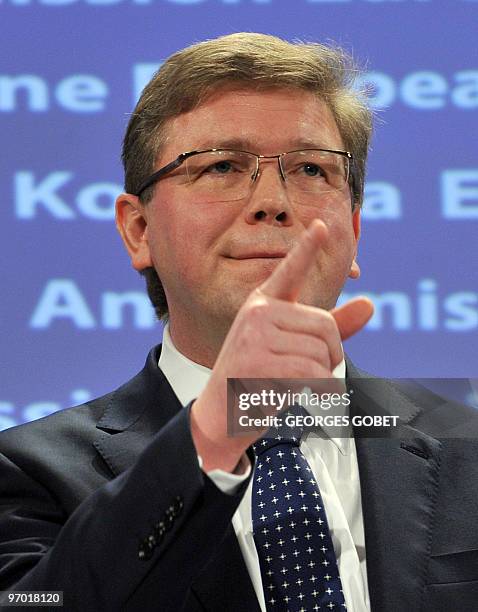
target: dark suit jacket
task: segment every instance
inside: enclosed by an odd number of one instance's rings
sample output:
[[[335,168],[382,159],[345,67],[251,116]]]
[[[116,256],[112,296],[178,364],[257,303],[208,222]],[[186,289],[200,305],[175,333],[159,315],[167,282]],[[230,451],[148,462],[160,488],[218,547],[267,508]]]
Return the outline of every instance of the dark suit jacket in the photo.
[[[248,483],[232,496],[221,493],[200,470],[189,428],[189,413],[180,404],[157,365],[160,346],[149,354],[145,368],[132,380],[109,395],[0,434],[0,590],[63,590],[66,611],[158,611],[259,612],[259,607],[230,521]],[[430,392],[408,388],[401,391],[385,380],[372,385],[364,378],[354,384],[354,410],[372,410],[387,402],[401,418],[399,435],[388,440],[356,437],[365,527],[367,566],[372,610],[378,612],[478,611],[478,411],[444,402]],[[348,376],[362,375],[348,362]]]

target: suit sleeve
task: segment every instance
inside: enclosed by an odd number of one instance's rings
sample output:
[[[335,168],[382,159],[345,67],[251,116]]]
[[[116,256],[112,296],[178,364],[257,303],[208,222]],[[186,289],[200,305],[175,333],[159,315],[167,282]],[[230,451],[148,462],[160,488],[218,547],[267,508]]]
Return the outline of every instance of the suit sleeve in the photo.
[[[228,528],[250,479],[242,483],[234,494],[222,493],[199,468],[196,452],[190,433],[188,409],[179,413],[157,434],[132,467],[116,478],[99,488],[82,502],[71,516],[66,517],[60,505],[46,488],[20,469],[11,458],[0,454],[0,590],[56,590],[64,592],[64,609],[83,611],[137,609],[129,603],[136,600],[142,585],[153,582],[157,585],[156,609],[164,611],[181,610],[184,605],[191,583],[213,557]]]

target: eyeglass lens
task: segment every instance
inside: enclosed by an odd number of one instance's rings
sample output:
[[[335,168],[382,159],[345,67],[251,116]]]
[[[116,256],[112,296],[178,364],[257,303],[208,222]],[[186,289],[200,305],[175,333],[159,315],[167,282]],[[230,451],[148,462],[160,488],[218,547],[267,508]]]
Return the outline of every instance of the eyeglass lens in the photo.
[[[256,155],[244,152],[227,150],[219,150],[200,153],[193,155],[185,161],[181,174],[197,196],[206,201],[228,201],[241,199],[247,196],[261,163]],[[314,197],[326,193],[341,192],[347,184],[349,168],[348,158],[339,154],[316,150],[288,152],[280,157],[282,167],[286,180],[286,187],[292,195],[299,194],[304,198],[308,195]]]

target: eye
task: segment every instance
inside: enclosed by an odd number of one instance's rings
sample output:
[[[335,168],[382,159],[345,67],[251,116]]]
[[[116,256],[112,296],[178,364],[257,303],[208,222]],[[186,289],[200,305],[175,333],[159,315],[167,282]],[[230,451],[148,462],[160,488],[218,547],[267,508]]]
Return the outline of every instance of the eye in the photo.
[[[232,162],[225,160],[221,160],[205,168],[204,172],[210,173],[221,174],[225,174],[229,173],[233,170],[233,166]]]
[[[305,162],[307,163],[302,164],[302,167],[304,174],[310,177],[316,177],[325,176],[325,171],[318,165],[314,163],[309,162]]]

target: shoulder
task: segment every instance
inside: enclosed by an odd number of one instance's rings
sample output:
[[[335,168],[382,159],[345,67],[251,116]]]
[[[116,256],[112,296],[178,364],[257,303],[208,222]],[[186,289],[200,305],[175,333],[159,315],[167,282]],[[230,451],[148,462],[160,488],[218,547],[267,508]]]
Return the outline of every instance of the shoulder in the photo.
[[[145,446],[152,435],[159,430],[178,408],[171,397],[173,393],[157,365],[157,349],[153,349],[148,356],[145,367],[133,378],[117,389],[85,404],[62,410],[41,419],[0,432],[0,470],[2,482],[12,490],[25,489],[49,491],[53,498],[60,501],[63,507],[73,510],[86,496],[113,477],[110,467],[99,449],[107,440],[114,440],[119,455],[129,452],[134,460],[136,449]]]
[[[123,430],[136,421],[148,405],[148,397],[157,393],[157,388],[164,384],[165,379],[157,366],[157,356],[161,347],[155,347],[148,355],[144,368],[130,380],[113,391],[83,404],[62,410],[40,419],[5,430],[0,433],[0,453],[14,460],[32,463],[39,456],[59,459],[62,455],[86,452],[87,447],[92,452],[92,445],[102,432],[109,429]]]
[[[64,409],[37,420],[10,428],[0,432],[0,452],[8,453],[9,450],[22,447],[31,451],[36,442],[41,442],[42,446],[57,445],[60,436],[69,436],[74,432],[75,436],[83,437],[87,432],[93,428],[100,417],[113,392],[102,397],[79,406]]]
[[[461,403],[453,398],[453,382],[460,383],[463,389],[470,383],[464,378],[462,381],[450,381],[449,390],[445,384],[443,389],[439,394],[432,390],[427,385],[433,381],[393,381],[393,383],[405,399],[417,407],[417,413],[411,424],[417,428],[437,438],[456,439],[478,439],[478,409],[472,406]]]
[[[468,385],[470,391],[469,379],[442,381],[440,394],[430,388],[432,381],[424,379],[387,379],[377,377],[357,368],[347,358],[347,384],[354,390],[354,399],[365,413],[370,412],[387,413],[397,415],[401,423],[438,439],[478,439],[478,409],[452,399],[458,383],[464,388]]]

